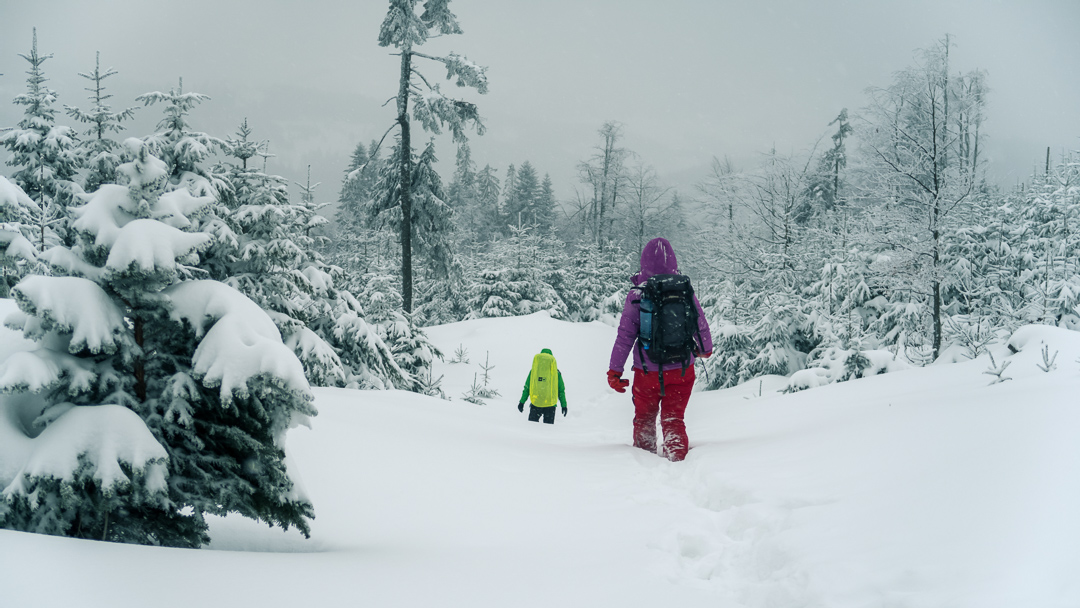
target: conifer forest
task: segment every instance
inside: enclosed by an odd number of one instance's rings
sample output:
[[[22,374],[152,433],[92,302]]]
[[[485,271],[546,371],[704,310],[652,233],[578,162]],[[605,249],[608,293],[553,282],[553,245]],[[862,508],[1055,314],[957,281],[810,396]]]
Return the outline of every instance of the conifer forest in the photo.
[[[125,543],[196,548],[210,543],[213,518],[235,514],[307,536],[319,508],[299,487],[284,447],[287,431],[318,419],[318,390],[402,391],[457,402],[439,367],[466,360],[431,337],[449,323],[536,315],[582,327],[617,326],[644,244],[659,236],[670,240],[711,326],[714,354],[697,362],[697,394],[782,379],[781,393],[792,393],[894,371],[979,359],[1029,324],[1080,332],[1080,132],[1041,144],[1019,178],[1003,179],[992,155],[1009,144],[995,139],[995,126],[1013,118],[995,100],[1004,93],[964,39],[946,32],[914,41],[878,69],[880,79],[835,107],[816,106],[815,138],[732,153],[695,148],[696,161],[678,174],[641,133],[644,121],[611,116],[582,127],[584,145],[563,145],[560,155],[507,153],[502,109],[488,120],[495,93],[522,76],[491,71],[483,46],[460,54],[453,45],[470,40],[470,0],[382,0],[382,21],[354,25],[351,43],[393,64],[381,79],[353,73],[383,103],[349,151],[337,151],[336,182],[315,183],[310,162],[303,170],[277,163],[290,143],[269,141],[266,126],[217,99],[230,92],[197,90],[197,74],[153,74],[168,86],[123,97],[126,57],[67,46],[45,21],[23,31],[4,26],[0,77],[18,122],[0,125],[0,298],[14,301],[3,325],[33,344],[0,360],[0,528]],[[57,56],[78,52],[81,88],[55,88]],[[481,404],[514,399],[475,381],[466,401]],[[993,377],[1006,380],[1001,362],[991,358]],[[511,366],[488,356],[482,382],[494,366]],[[564,91],[536,90],[535,95],[574,96]]]

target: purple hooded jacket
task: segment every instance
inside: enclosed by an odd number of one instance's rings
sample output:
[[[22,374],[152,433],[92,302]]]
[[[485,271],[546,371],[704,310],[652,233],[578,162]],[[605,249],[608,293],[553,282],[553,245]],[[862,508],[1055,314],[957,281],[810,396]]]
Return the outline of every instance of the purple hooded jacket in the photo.
[[[640,305],[632,301],[640,299],[640,292],[631,290],[626,298],[618,330],[618,334],[610,358],[609,369],[622,373],[628,355],[633,352],[633,367],[651,372],[656,370],[656,364],[646,361],[646,368],[642,367],[641,352],[636,345],[640,324]],[[635,286],[643,285],[650,277],[659,274],[674,274],[678,272],[678,265],[674,251],[670,243],[664,238],[656,238],[646,244],[641,254],[640,272],[631,278]],[[695,294],[694,302],[698,312],[698,327],[701,337],[700,353],[710,353],[713,348],[711,333],[703,310]],[[664,370],[683,368],[681,362],[663,365]],[[690,364],[692,367],[694,359],[692,356]]]

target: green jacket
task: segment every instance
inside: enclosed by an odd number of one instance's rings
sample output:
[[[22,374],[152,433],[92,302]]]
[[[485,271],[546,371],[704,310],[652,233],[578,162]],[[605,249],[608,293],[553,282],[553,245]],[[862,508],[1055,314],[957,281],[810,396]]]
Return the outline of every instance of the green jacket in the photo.
[[[567,408],[567,403],[565,393],[565,388],[561,372],[560,370],[558,373],[558,398],[560,403],[563,408]],[[530,402],[530,392],[531,370],[530,373],[527,375],[522,395],[519,401],[521,403]],[[549,407],[555,407],[553,405]]]

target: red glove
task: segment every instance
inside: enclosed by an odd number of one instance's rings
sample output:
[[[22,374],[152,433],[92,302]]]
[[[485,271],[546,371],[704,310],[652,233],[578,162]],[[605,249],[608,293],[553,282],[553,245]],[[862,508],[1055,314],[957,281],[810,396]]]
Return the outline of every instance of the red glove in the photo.
[[[625,380],[621,378],[623,372],[619,372],[612,370],[607,371],[608,383],[611,388],[620,393],[624,393],[626,389],[624,388],[629,384],[629,380]]]
[[[700,353],[697,355],[701,358],[707,358],[711,356],[712,355],[712,351],[710,351],[706,353]]]

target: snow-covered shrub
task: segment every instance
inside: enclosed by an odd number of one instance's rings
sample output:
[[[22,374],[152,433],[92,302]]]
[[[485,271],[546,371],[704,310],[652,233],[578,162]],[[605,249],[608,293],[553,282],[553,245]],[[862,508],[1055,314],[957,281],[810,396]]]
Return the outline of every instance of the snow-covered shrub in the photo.
[[[863,350],[859,348],[832,346],[814,352],[805,369],[798,371],[791,375],[783,392],[795,392],[828,384],[908,369],[910,365],[887,350]]]

